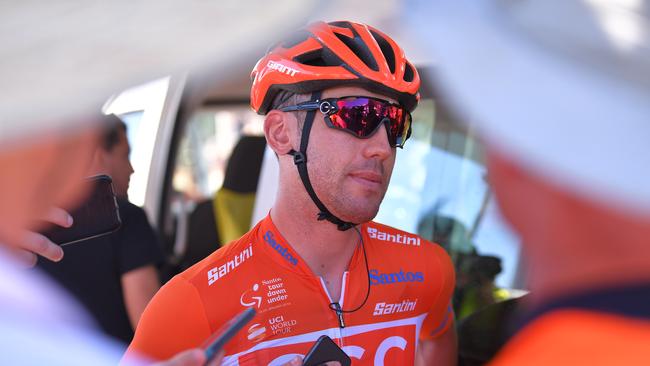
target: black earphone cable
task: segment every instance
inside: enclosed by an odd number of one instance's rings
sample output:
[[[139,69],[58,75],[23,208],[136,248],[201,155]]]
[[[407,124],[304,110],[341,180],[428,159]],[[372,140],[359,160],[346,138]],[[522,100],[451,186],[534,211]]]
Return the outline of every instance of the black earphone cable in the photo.
[[[346,310],[341,308],[338,302],[334,303],[334,302],[329,305],[330,309],[334,311],[338,314],[343,313],[352,313],[357,311],[361,309],[366,303],[369,297],[371,285],[370,277],[369,272],[369,267],[365,245],[362,234],[355,225],[354,229],[359,236],[360,241],[362,248],[366,270],[367,278],[368,281],[367,290],[365,297],[361,304],[355,308],[350,310]]]

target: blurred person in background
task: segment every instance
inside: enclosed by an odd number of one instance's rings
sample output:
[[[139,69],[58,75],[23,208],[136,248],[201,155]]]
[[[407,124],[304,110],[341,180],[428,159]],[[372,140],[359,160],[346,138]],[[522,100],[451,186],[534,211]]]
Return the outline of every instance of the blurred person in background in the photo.
[[[527,314],[519,324],[517,333],[493,360],[492,365],[650,365],[650,244],[650,64],[650,2],[581,0],[473,1],[472,0],[423,2],[415,3],[413,23],[436,58],[438,84],[463,118],[473,123],[486,142],[489,177],[503,214],[521,236],[530,292],[524,304]]]
[[[56,124],[41,123],[5,124],[1,137],[0,160],[0,235],[0,341],[1,359],[11,364],[40,365],[73,365],[78,364],[115,365],[121,357],[121,347],[115,342],[101,335],[92,326],[85,312],[53,283],[38,272],[24,269],[36,263],[36,256],[40,255],[58,262],[64,257],[61,248],[36,232],[35,222],[43,220],[65,227],[72,225],[72,219],[65,211],[52,207],[65,206],[80,202],[88,192],[83,192],[82,183],[97,145],[97,117]],[[169,361],[166,365],[202,365],[206,360],[202,350],[189,350]],[[129,362],[139,364],[146,363],[135,355]]]
[[[64,247],[65,255],[61,261],[55,262],[40,258],[37,267],[48,273],[78,299],[92,315],[105,332],[125,343],[130,343],[133,333],[142,312],[160,286],[156,266],[162,259],[162,253],[155,233],[148,221],[144,210],[128,201],[127,194],[130,176],[134,172],[129,159],[130,148],[125,123],[113,114],[104,116],[106,128],[102,135],[87,172],[88,176],[106,174],[112,178],[113,188],[118,200],[119,212],[122,224],[116,232],[70,245]]]
[[[498,288],[495,283],[495,279],[502,270],[501,259],[497,257],[473,253],[462,257],[459,268],[457,269],[458,277],[463,277],[463,281],[458,280],[454,297],[454,310],[458,320],[463,319],[478,310],[494,303],[508,299],[507,290]]]

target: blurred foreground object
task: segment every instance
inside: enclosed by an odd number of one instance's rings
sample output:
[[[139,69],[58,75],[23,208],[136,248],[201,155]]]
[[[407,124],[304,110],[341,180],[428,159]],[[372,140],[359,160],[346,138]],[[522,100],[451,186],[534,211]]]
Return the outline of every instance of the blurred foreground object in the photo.
[[[167,3],[148,1],[107,3],[14,1],[0,4],[0,42],[3,46],[0,62],[0,172],[0,306],[0,351],[3,364],[38,365],[116,365],[121,355],[119,346],[96,332],[82,309],[39,273],[18,269],[16,257],[25,257],[27,262],[48,245],[34,233],[33,221],[44,218],[51,207],[81,202],[85,193],[79,188],[97,143],[99,119],[94,116],[109,95],[127,86],[192,67],[207,68],[216,76],[243,52],[255,52],[254,47],[267,41],[259,36],[292,27],[292,21],[302,22],[301,15],[310,11],[310,2],[282,1],[267,5],[261,1],[228,4],[206,1]],[[203,352],[181,354],[163,365],[200,365],[205,363]],[[271,6],[285,8],[282,12],[271,11]],[[250,41],[243,43],[239,37],[246,37]],[[135,357],[128,362],[140,364]]]
[[[266,47],[271,37],[293,29],[303,23],[314,7],[315,1],[282,0],[275,2],[253,1],[231,2],[194,0],[181,2],[163,2],[148,0],[133,1],[89,2],[70,0],[51,2],[29,0],[4,2],[0,6],[0,42],[3,46],[0,63],[0,136],[16,135],[25,130],[7,121],[18,121],[22,124],[35,124],[47,117],[49,127],[66,125],[64,118],[94,111],[103,104],[108,96],[120,90],[171,74],[198,68],[217,78],[227,74],[229,65],[247,52],[255,52]]]
[[[650,260],[650,143],[650,2],[589,0],[485,1],[412,1],[412,22],[437,60],[437,83],[460,115],[486,140],[489,175],[501,210],[522,238],[531,293],[521,306],[528,310],[515,335],[491,364],[496,365],[633,365],[650,363],[647,341],[650,337]]]
[[[650,212],[650,146],[647,142],[650,135],[650,4],[647,0],[631,1],[617,0],[549,0],[545,1],[520,1],[440,2],[414,1],[413,15],[426,14],[414,21],[422,36],[422,46],[430,48],[436,63],[437,82],[463,119],[475,126],[487,141],[497,143],[500,150],[510,155],[516,161],[574,192],[608,204],[615,204]]]

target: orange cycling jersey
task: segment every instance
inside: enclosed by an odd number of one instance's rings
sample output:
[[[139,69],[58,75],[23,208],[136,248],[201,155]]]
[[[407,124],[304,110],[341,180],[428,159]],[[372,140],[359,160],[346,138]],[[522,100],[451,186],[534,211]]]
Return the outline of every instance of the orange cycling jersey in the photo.
[[[361,308],[352,312],[337,312],[330,307],[332,303],[322,278],[316,276],[285,240],[268,216],[241,238],[222,248],[171,280],[155,295],[142,316],[129,352],[136,351],[158,359],[166,359],[183,350],[199,346],[223,324],[247,307],[253,307],[258,311],[256,317],[225,346],[224,365],[281,365],[298,355],[305,355],[319,335],[328,335],[352,358],[353,364],[376,365],[405,365],[414,363],[417,341],[435,338],[447,331],[454,321],[450,301],[454,285],[454,270],[450,259],[442,248],[419,237],[387,226],[371,222],[360,226],[367,257],[369,273],[366,269],[362,248],[358,246],[343,277],[340,301],[335,307],[350,311],[363,303],[370,283],[369,297]]]
[[[577,308],[571,309],[554,310],[538,318],[514,336],[489,364],[491,366],[509,366],[528,365],[533,366],[556,365],[588,365],[592,366],[625,365],[650,365],[650,351],[647,346],[650,335],[650,321],[614,314]]]

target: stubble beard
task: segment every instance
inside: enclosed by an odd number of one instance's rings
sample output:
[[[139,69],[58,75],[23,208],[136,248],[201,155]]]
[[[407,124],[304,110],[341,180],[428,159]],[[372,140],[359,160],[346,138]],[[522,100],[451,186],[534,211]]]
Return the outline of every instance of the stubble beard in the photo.
[[[321,185],[316,188],[318,197],[332,214],[345,221],[359,224],[370,221],[376,216],[387,189],[387,181],[381,192],[365,192],[365,194],[355,192],[351,192],[349,176],[345,172],[337,174],[324,172],[319,172],[320,177],[317,178]]]
[[[385,192],[379,196],[381,197],[375,198],[376,197],[365,199],[353,198],[349,196],[345,198],[344,193],[340,196],[333,198],[333,202],[331,210],[335,212],[340,212],[340,215],[336,215],[343,220],[358,224],[370,221],[375,218],[378,212],[380,204],[383,199]]]

